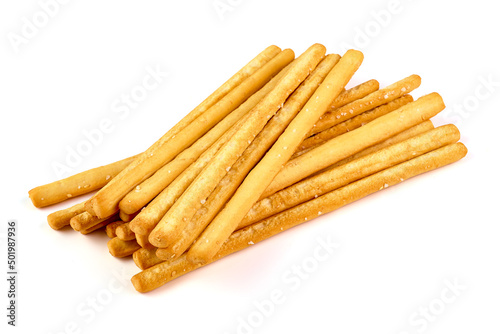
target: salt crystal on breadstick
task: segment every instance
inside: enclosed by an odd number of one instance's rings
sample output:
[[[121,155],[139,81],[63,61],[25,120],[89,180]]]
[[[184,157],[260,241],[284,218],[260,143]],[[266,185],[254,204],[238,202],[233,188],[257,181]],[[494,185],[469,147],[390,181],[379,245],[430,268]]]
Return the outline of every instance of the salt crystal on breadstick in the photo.
[[[166,214],[151,233],[149,237],[150,243],[157,247],[165,247],[175,241],[192,217],[238,158],[262,129],[270,118],[282,107],[288,97],[313,70],[324,56],[326,50],[324,46],[317,44],[311,47],[294,62],[287,73],[276,86],[252,111],[249,118],[223,147]]]
[[[107,244],[109,252],[112,256],[120,258],[129,256],[142,247],[138,244],[135,240],[125,241],[116,237],[109,240]]]
[[[364,156],[301,181],[274,194],[254,204],[243,220],[239,224],[238,229],[242,228],[324,194],[380,171],[411,159],[439,148],[457,142],[460,138],[460,133],[456,126],[450,124],[433,129],[401,142],[386,147]]]
[[[399,108],[413,101],[412,95],[405,95],[393,101],[363,113],[336,125],[304,140],[293,155],[291,159],[303,154],[312,149],[322,144],[331,139],[349,131],[356,129],[369,122],[375,119]]]
[[[355,50],[348,50],[324,80],[309,100],[262,159],[251,171],[221,212],[217,215],[190,249],[187,254],[189,259],[195,262],[205,262],[215,255],[224,242],[228,238],[251,207],[255,203],[299,145],[305,136],[321,116],[338,96],[362,63],[363,54]]]
[[[198,210],[190,221],[186,228],[182,230],[177,240],[166,248],[162,248],[157,251],[158,257],[168,259],[179,256],[192,244],[195,239],[205,228],[230,198],[244,179],[248,173],[274,143],[291,121],[295,117],[331,70],[339,60],[341,56],[335,55],[327,55],[309,76],[294,92],[287,100],[284,105],[269,121],[262,130],[238,159],[206,200],[202,207]]]
[[[34,206],[39,208],[62,202],[71,198],[86,194],[103,187],[113,178],[134,160],[138,156],[134,156],[103,166],[91,169],[71,176],[67,178],[34,188],[29,191],[29,196]]]
[[[70,220],[74,217],[84,212],[85,212],[84,203],[79,203],[69,208],[57,211],[48,215],[47,219],[49,226],[55,230],[61,229],[65,226],[70,225]]]
[[[209,130],[230,112],[236,108],[271,79],[295,57],[291,50],[285,50],[267,62],[260,68],[231,90],[216,103],[204,111],[194,110],[137,158],[86,203],[86,210],[99,217],[106,217],[118,211],[118,205],[120,201],[126,194],[189,146]]]
[[[290,161],[283,167],[263,194],[262,193],[261,199],[266,197],[315,173],[370,146],[377,144],[423,121],[431,118],[445,108],[444,102],[438,93],[431,93],[390,113],[380,117],[365,125],[359,128],[334,138],[306,153]]]
[[[273,216],[269,218],[232,233],[230,237],[226,240],[219,251],[205,265],[248,247],[288,229],[311,220],[316,217],[330,212],[378,191],[397,184],[407,179],[457,161],[466,155],[468,149],[461,143],[456,143],[441,148],[382,171],[367,177]],[[166,261],[155,265],[133,276],[131,280],[137,292],[149,292],[191,271],[204,265],[187,260],[186,253],[180,257],[171,261]]]
[[[322,116],[321,120],[316,125],[309,133],[307,136],[308,137],[332,127],[333,126],[373,108],[387,103],[409,93],[420,86],[421,82],[421,78],[417,75],[412,75],[384,88],[376,91],[362,98],[340,108],[338,108]]]
[[[165,188],[190,165],[195,161],[229,129],[248,113],[252,108],[270,92],[285,74],[291,64],[290,64],[282,70],[262,88],[254,94],[222,120],[203,136],[192,145],[178,155],[171,161],[162,167],[151,176],[126,195],[119,203],[120,210],[128,213],[137,211],[146,205]]]

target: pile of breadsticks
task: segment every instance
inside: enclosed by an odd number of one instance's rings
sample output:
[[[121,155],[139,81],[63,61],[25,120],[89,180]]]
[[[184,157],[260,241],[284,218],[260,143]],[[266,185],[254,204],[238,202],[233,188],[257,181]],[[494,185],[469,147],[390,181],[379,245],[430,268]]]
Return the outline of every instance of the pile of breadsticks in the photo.
[[[430,119],[446,107],[438,93],[427,94],[414,101],[409,93],[420,86],[420,76],[412,75],[382,89],[376,80],[371,80],[349,89],[344,88],[362,63],[363,53],[351,49],[342,56],[327,53],[323,45],[315,44],[296,59],[293,50],[273,46],[266,48],[143,153],[114,163],[77,174],[66,179],[32,189],[28,194],[35,206],[42,207],[97,190],[93,196],[86,201],[48,215],[48,222],[54,230],[69,225],[84,235],[103,228],[111,239],[108,243],[109,252],[116,257],[131,256],[142,271],[132,277],[133,286],[140,292],[150,291],[184,274],[363,197],[417,175],[456,161],[466,156],[467,148],[458,142],[460,135],[454,124],[434,128]]]

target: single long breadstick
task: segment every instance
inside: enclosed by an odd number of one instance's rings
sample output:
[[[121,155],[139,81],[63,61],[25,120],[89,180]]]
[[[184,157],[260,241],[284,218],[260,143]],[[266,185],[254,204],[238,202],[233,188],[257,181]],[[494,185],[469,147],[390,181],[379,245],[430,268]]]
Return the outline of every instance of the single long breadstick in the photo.
[[[93,215],[86,211],[85,211],[80,214],[73,217],[70,221],[70,226],[76,231],[86,230],[102,222],[103,221],[107,220],[111,217],[118,217],[118,215],[116,214],[109,217],[103,218],[99,218]]]
[[[138,156],[134,156],[103,166],[91,169],[71,176],[67,178],[34,188],[29,191],[29,196],[34,206],[39,208],[62,202],[71,198],[92,192],[105,186],[113,178],[134,160]]]
[[[262,157],[273,144],[292,120],[302,108],[327,75],[339,60],[341,56],[335,55],[327,55],[311,74],[295,91],[287,100],[282,108],[269,121],[262,130],[238,159],[212,192],[205,202],[182,231],[177,240],[165,248],[161,248],[157,252],[158,257],[165,259],[169,259],[180,255],[192,244],[195,239],[205,228],[225,204],[229,200],[248,173]]]
[[[250,113],[248,121],[244,123],[227,144],[223,146],[218,153],[166,214],[150,234],[149,239],[150,243],[157,247],[165,247],[175,241],[190,220],[226,173],[265,125],[270,118],[282,107],[287,98],[314,69],[324,56],[326,50],[323,45],[316,44],[311,47],[294,62],[286,75],[274,88]]]
[[[245,217],[238,226],[238,230],[242,228],[307,201],[380,171],[439,148],[457,142],[460,138],[460,133],[456,126],[450,124],[436,128],[401,142],[376,151],[370,154],[351,161],[338,167],[333,168],[304,180],[282,190],[254,204]]]
[[[109,238],[113,238],[116,237],[116,229],[119,225],[124,224],[124,222],[119,220],[118,221],[112,222],[107,225],[106,226],[106,233]]]
[[[293,155],[291,159],[303,154],[312,149],[322,144],[331,139],[349,131],[356,129],[369,122],[375,119],[399,108],[413,101],[412,95],[405,95],[393,101],[363,113],[336,125],[304,140]]]
[[[322,118],[310,132],[307,136],[308,137],[325,130],[346,120],[376,107],[390,102],[406,94],[419,87],[421,83],[421,78],[417,75],[412,75],[384,88],[376,91],[360,99],[326,114],[322,116]]]
[[[155,249],[150,250],[142,248],[140,248],[134,252],[132,256],[133,256],[134,263],[142,270],[144,270],[153,266],[159,263],[163,262],[163,260],[159,258],[155,255]]]
[[[52,229],[57,230],[62,228],[70,224],[70,220],[74,217],[84,212],[85,210],[83,202],[75,205],[69,208],[57,211],[48,215],[47,220],[49,225]]]
[[[248,118],[248,113],[243,119],[230,129],[215,143],[206,151],[201,155],[199,159],[185,170],[146,207],[132,220],[130,226],[133,231],[137,234],[145,235],[149,236],[149,234],[175,202],[184,192],[193,181],[205,167],[214,157],[219,150],[234,134]]]
[[[379,81],[372,79],[365,82],[346,90],[342,91],[327,110],[326,115],[330,112],[332,112],[341,107],[365,97],[379,89]],[[320,122],[324,116],[322,115],[319,120]]]
[[[431,120],[427,120],[423,122],[412,127],[389,138],[375,145],[369,147],[359,152],[337,162],[326,168],[327,169],[335,168],[351,161],[367,155],[389,146],[396,144],[431,130],[435,128]]]
[[[294,59],[294,53],[290,49],[281,52],[235,87],[217,102],[180,130],[176,127],[169,131],[137,158],[86,203],[86,210],[99,217],[109,216],[118,210],[118,205],[120,201],[126,194],[189,146],[193,143],[233,110],[263,86],[283,68]]]
[[[136,251],[141,248],[138,243],[134,240],[126,241],[122,240],[116,237],[109,240],[107,244],[109,252],[112,256],[120,258],[130,256]]]
[[[128,213],[137,211],[146,205],[157,195],[164,189],[205,151],[212,145],[230,128],[235,124],[254,107],[263,98],[269,93],[286,73],[290,64],[282,70],[262,88],[258,91],[222,120],[191,146],[175,157],[175,159],[168,163],[126,195],[119,203],[120,210]]]
[[[123,224],[118,225],[115,231],[117,237],[120,239],[125,241],[134,240],[136,239],[135,233],[130,229],[129,225],[130,224],[126,222]]]
[[[378,191],[397,184],[407,179],[457,161],[466,155],[468,149],[461,143],[456,143],[441,148],[367,177],[273,216],[269,218],[232,233],[215,256],[210,259],[205,265],[248,247],[288,229],[311,220],[316,217],[330,212]],[[137,292],[148,292],[162,286],[170,281],[204,265],[188,261],[186,254],[174,260],[162,262],[151,267],[133,276],[131,280]]]
[[[308,176],[356,153],[368,147],[379,143],[423,121],[431,118],[444,109],[445,105],[441,97],[438,93],[431,93],[390,113],[380,117],[365,125],[359,128],[334,138],[306,153],[288,162],[275,177],[273,181],[262,195],[261,199],[267,197],[276,192],[301,180]]]
[[[303,108],[291,122],[284,132],[262,159],[247,176],[241,185],[221,212],[217,215],[190,249],[187,254],[188,258],[195,262],[205,262],[215,255],[225,241],[235,229],[248,211],[261,195],[291,156],[308,132],[336,98],[360,66],[363,59],[363,54],[355,50],[349,50],[345,54],[324,80]]]

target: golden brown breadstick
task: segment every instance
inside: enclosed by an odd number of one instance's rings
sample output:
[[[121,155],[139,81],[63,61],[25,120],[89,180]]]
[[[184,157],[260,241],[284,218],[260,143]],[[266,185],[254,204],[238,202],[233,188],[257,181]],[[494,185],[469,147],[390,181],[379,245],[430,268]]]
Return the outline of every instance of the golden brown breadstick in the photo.
[[[403,141],[421,134],[434,129],[434,126],[431,120],[427,120],[423,122],[412,127],[389,138],[375,145],[369,147],[340,161],[337,162],[326,168],[329,169],[337,167],[351,161],[372,153],[389,146],[395,144],[399,143]]]
[[[242,228],[297,205],[375,173],[439,148],[457,142],[460,138],[460,133],[456,126],[449,124],[429,131],[393,145],[384,148],[340,166],[326,171],[301,181],[274,194],[254,204],[245,217],[239,224],[238,229]]]
[[[303,179],[308,176],[356,153],[368,147],[379,143],[423,121],[431,118],[444,109],[445,105],[441,97],[438,93],[431,93],[390,113],[380,117],[365,125],[359,128],[334,138],[306,153],[288,162],[281,170],[263,194],[261,199],[269,196],[274,193]]]
[[[205,262],[215,255],[225,241],[235,229],[248,211],[261,195],[291,156],[305,136],[321,116],[338,96],[362,63],[363,54],[355,50],[348,50],[337,64],[330,72],[309,100],[262,159],[247,176],[230,200],[204,231],[201,236],[191,247],[187,254],[188,258],[195,262]]]
[[[109,240],[107,244],[109,251],[112,256],[121,258],[129,256],[133,254],[137,249],[141,248],[138,243],[134,240],[126,241],[122,240],[116,237]]]
[[[48,215],[47,219],[49,226],[55,230],[61,229],[61,228],[70,224],[70,220],[74,217],[84,212],[85,210],[83,202],[75,205],[69,208],[57,211]]]
[[[87,229],[83,229],[79,231],[82,235],[86,235],[105,227],[117,219],[114,215],[113,217],[102,221],[95,225]]]
[[[119,212],[119,216],[122,221],[125,222],[129,222],[139,214],[140,210],[137,211],[131,214],[128,214],[121,210]]]
[[[270,118],[281,108],[288,97],[313,70],[324,56],[326,50],[323,45],[316,44],[311,47],[294,62],[285,76],[264,99],[259,102],[249,115],[248,121],[244,123],[227,144],[223,146],[214,158],[198,176],[160,221],[149,236],[150,243],[157,247],[165,247],[176,240],[180,233],[226,173],[255,137],[262,129]]]
[[[86,211],[85,211],[80,214],[73,217],[70,221],[70,226],[76,231],[86,230],[112,217],[116,217],[119,219],[118,215],[116,214],[113,215],[109,217],[103,218],[99,218],[95,216],[92,215]]]
[[[138,156],[134,156],[103,166],[91,169],[71,176],[67,178],[34,188],[29,191],[29,196],[34,206],[39,208],[62,202],[71,198],[92,192],[103,187],[113,178],[134,160]]]
[[[327,111],[327,113],[335,110],[346,105],[362,98],[378,90],[379,88],[379,81],[372,79],[367,81],[349,89],[342,91],[339,95],[334,101]],[[324,117],[322,115],[319,120],[320,120]]]
[[[287,100],[284,105],[269,121],[262,130],[238,159],[212,192],[200,209],[195,214],[183,230],[176,241],[164,248],[158,249],[157,254],[158,258],[169,259],[181,255],[194,241],[231,197],[249,172],[274,143],[291,121],[295,117],[331,70],[339,60],[341,56],[335,55],[327,55],[311,74],[295,91]]]
[[[303,154],[312,149],[324,143],[329,140],[342,134],[355,129],[377,118],[397,109],[406,104],[414,101],[411,95],[405,95],[397,99],[388,103],[363,113],[336,125],[304,140],[293,155],[291,159]]]
[[[146,205],[167,186],[213,144],[230,128],[235,124],[245,115],[263,98],[264,98],[286,73],[290,64],[282,70],[263,87],[222,120],[191,146],[175,157],[175,159],[166,164],[150,177],[144,181],[122,199],[119,204],[120,210],[128,213],[137,211]]]
[[[109,238],[112,238],[116,237],[116,229],[119,225],[124,224],[124,222],[119,220],[110,223],[107,225],[106,226],[106,233]]]
[[[137,234],[145,235],[149,236],[149,234],[175,202],[184,192],[192,182],[212,159],[223,145],[233,136],[243,123],[247,121],[249,114],[248,114],[229,130],[215,143],[206,151],[201,155],[199,159],[185,170],[146,207],[132,220],[130,226],[133,231]]]
[[[157,264],[162,262],[164,261],[160,259],[156,256],[155,251],[156,248],[151,250],[140,248],[133,253],[133,259],[135,264],[142,270],[144,270]]]
[[[188,147],[259,89],[294,59],[294,53],[290,50],[284,50],[269,61],[229,92],[216,103],[179,130],[178,126],[175,126],[138,157],[86,203],[86,210],[99,217],[108,216],[118,211],[118,205],[121,199],[130,191],[175,157],[179,153]],[[194,111],[185,117],[191,118]]]
[[[322,118],[310,132],[307,136],[308,137],[325,130],[348,119],[381,105],[385,104],[409,93],[420,86],[421,78],[417,75],[412,75],[382,89],[374,92],[360,99],[326,114],[322,116]]]
[[[148,236],[150,235],[145,235],[137,234],[136,232],[135,236],[138,243],[142,248],[149,250],[156,250],[156,247],[155,247],[149,243]]]
[[[468,149],[461,143],[456,143],[441,148],[367,177],[273,216],[269,218],[232,233],[215,256],[208,261],[205,265],[248,247],[302,223],[307,222],[318,216],[330,212],[380,190],[399,183],[414,176],[427,172],[459,160],[466,155]],[[137,292],[149,292],[203,265],[188,261],[185,254],[175,260],[162,262],[147,269],[133,276],[131,280]]]
[[[119,224],[121,225],[117,226],[115,232],[117,237],[120,239],[125,241],[134,240],[136,239],[135,233],[130,229],[129,225],[130,224],[126,222],[123,224]]]

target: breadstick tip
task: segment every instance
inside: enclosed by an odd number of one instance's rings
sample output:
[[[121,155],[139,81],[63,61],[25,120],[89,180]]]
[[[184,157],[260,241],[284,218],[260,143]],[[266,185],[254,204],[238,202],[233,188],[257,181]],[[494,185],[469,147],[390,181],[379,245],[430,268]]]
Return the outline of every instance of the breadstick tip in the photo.
[[[280,52],[284,53],[288,53],[290,54],[292,59],[296,58],[295,57],[295,52],[291,49],[288,48]]]
[[[362,61],[364,59],[364,55],[361,51],[353,49],[349,49],[344,55],[344,57],[347,56],[359,59],[359,61]]]
[[[465,157],[467,155],[468,151],[467,147],[461,142],[459,142],[455,144],[457,147],[460,154],[461,158]]]

